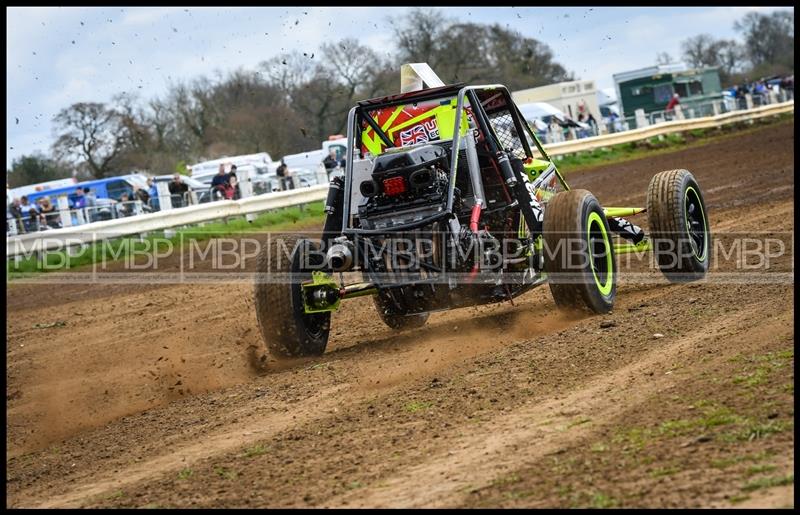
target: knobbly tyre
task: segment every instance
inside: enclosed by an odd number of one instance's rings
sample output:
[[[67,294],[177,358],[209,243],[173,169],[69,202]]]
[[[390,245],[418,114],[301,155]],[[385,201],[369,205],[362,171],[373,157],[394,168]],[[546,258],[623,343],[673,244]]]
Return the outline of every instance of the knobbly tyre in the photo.
[[[397,330],[423,326],[432,311],[510,300],[537,286],[548,282],[557,306],[606,314],[614,305],[617,279],[615,254],[654,251],[659,268],[671,282],[703,279],[709,267],[711,245],[707,212],[700,187],[690,172],[682,169],[660,172],[651,179],[645,207],[603,207],[589,191],[570,188],[502,85],[468,86],[456,84],[361,101],[348,112],[346,174],[332,179],[326,204],[326,220],[320,242],[302,237],[272,238],[258,256],[255,304],[260,329],[268,350],[276,359],[323,354],[329,337],[331,315],[345,299],[372,294],[377,313],[388,326]],[[626,219],[646,212],[650,234]],[[359,281],[346,284],[345,276],[359,275]]]

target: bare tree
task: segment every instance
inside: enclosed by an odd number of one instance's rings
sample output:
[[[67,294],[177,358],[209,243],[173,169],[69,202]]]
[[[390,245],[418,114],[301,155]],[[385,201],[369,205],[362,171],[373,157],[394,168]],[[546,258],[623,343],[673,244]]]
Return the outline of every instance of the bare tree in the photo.
[[[61,158],[72,158],[85,168],[94,178],[101,178],[118,173],[116,162],[130,140],[129,134],[122,122],[122,118],[116,110],[107,108],[103,103],[77,103],[60,111],[53,119],[59,134],[53,148],[55,155]]]
[[[748,13],[740,20],[734,23],[734,29],[744,34],[746,53],[753,67],[766,63],[778,63],[793,67],[794,63],[794,11],[776,11],[769,14],[763,14],[755,12]]]
[[[665,52],[659,52],[656,57],[656,64],[661,65],[666,65],[675,63],[676,61],[669,53]]]

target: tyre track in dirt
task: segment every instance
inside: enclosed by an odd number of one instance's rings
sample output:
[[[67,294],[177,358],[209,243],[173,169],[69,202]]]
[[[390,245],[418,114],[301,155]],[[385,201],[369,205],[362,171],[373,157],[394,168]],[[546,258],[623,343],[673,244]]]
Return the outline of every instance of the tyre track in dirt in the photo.
[[[488,486],[498,475],[523,463],[532,463],[573,444],[596,430],[596,426],[617,417],[625,411],[634,409],[654,394],[669,388],[676,381],[667,375],[650,376],[647,372],[669,370],[676,359],[690,361],[705,355],[704,344],[718,338],[721,332],[732,324],[738,330],[773,332],[786,324],[787,320],[765,320],[760,316],[762,308],[756,303],[705,326],[703,333],[688,334],[643,355],[633,363],[612,371],[563,396],[543,402],[527,402],[508,414],[503,413],[466,438],[454,440],[446,453],[431,457],[421,464],[402,469],[400,473],[383,481],[380,489],[364,490],[327,501],[328,506],[377,507],[457,507],[465,504],[468,494],[465,490]],[[591,421],[592,425],[580,424],[573,427],[576,413]]]
[[[244,447],[271,437],[283,442],[287,432],[307,432],[308,441],[318,439],[309,427],[327,427],[344,413],[362,410],[364,403],[407,396],[434,377],[454,381],[486,357],[530,341],[533,336],[571,334],[579,347],[594,331],[595,318],[572,319],[556,313],[545,288],[523,296],[514,307],[499,305],[434,314],[424,329],[395,335],[379,323],[369,299],[357,299],[335,314],[330,349],[322,358],[279,365],[263,360],[247,286],[165,286],[155,289],[121,288],[112,296],[90,293],[97,286],[71,285],[64,289],[65,302],[37,307],[32,297],[48,289],[25,284],[6,290],[10,305],[22,293],[21,307],[9,311],[7,350],[7,448],[7,490],[11,506],[126,504],[102,499],[102,495],[123,485],[132,506],[153,502],[180,505],[187,504],[156,487],[177,486],[168,477],[181,467],[204,466],[209,461],[236,462]],[[569,175],[572,187],[587,187],[605,204],[643,203],[646,185],[653,173],[685,163],[708,193],[712,228],[792,230],[791,218],[783,216],[794,211],[789,188],[793,181],[792,126],[786,124],[749,134],[747,145],[728,140],[680,152]],[[422,435],[411,439],[424,450],[411,452],[392,466],[369,462],[385,482],[405,477],[413,464],[438,472],[434,450],[448,449],[455,441],[445,436],[429,446]],[[620,287],[619,309],[636,309],[639,304],[680,295],[686,286],[649,285]],[[219,496],[189,488],[187,497],[202,506],[252,497],[228,486]],[[755,175],[762,190],[744,199],[736,188],[726,188],[733,175]],[[354,498],[332,487],[327,498],[314,496],[310,504],[336,505]],[[288,503],[276,493],[251,499],[257,505],[304,505],[297,499]],[[33,323],[67,319],[68,327],[32,330]],[[340,423],[361,435],[367,422],[360,416]],[[544,396],[530,399],[532,414],[557,401]],[[492,416],[492,428],[513,429],[503,423],[514,415]],[[424,475],[421,498],[428,498],[432,477]],[[706,299],[732,303],[732,296],[710,293]],[[702,287],[691,294],[703,298],[716,287]],[[757,161],[743,147],[764,149]],[[287,467],[278,477],[289,477],[297,470]],[[488,433],[482,429],[472,439],[478,442]],[[661,358],[631,351],[631,357]],[[616,190],[623,176],[627,193]],[[769,194],[769,212],[760,204]],[[669,319],[668,306],[656,311]],[[558,358],[551,366],[570,366]],[[311,477],[327,469],[320,464]],[[580,387],[572,395],[584,398]],[[453,424],[461,411],[453,409]],[[518,403],[505,403],[516,412]],[[254,475],[256,484],[267,479]]]

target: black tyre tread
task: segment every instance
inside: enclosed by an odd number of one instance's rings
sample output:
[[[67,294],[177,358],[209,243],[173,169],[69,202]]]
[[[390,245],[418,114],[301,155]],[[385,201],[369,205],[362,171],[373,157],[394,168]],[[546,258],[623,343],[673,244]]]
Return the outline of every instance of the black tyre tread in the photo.
[[[270,354],[277,358],[282,358],[322,354],[325,349],[309,349],[305,344],[305,336],[298,333],[290,288],[287,284],[266,282],[262,279],[256,282],[254,290],[256,315],[262,338]],[[268,246],[262,248],[257,258],[257,273],[261,278],[263,274],[287,274],[292,271],[285,265],[289,264],[287,259],[275,259],[279,248],[277,239],[271,239]],[[287,249],[294,249],[304,238],[294,234],[282,239]]]
[[[583,228],[582,211],[585,204],[596,200],[589,190],[573,189],[555,195],[546,206],[543,227],[543,236],[545,247],[552,250],[558,245],[558,239],[565,234],[581,235]],[[550,282],[549,286],[554,299],[557,306],[575,309],[587,309],[597,312],[606,312],[610,310],[610,306],[601,307],[592,305],[588,296],[587,285],[581,284],[561,284]],[[549,275],[564,272],[561,259],[548,260],[545,263],[545,270]],[[611,296],[613,301],[616,289],[614,284]],[[612,262],[615,262],[612,245]]]
[[[646,206],[651,237],[654,245],[660,240],[673,238],[677,234],[685,233],[683,206],[684,185],[687,180],[691,180],[697,185],[696,178],[686,169],[674,169],[660,172],[652,177],[648,188]],[[663,253],[655,252],[658,264],[667,279],[674,282],[683,282],[702,278],[705,274],[705,270],[689,269],[685,267],[667,268],[669,256]],[[710,265],[711,233],[707,230],[707,246],[706,267]],[[708,215],[707,208],[703,205],[704,215],[708,224]],[[702,193],[697,186],[697,190],[702,200]]]
[[[400,330],[418,328],[424,326],[428,319],[430,313],[423,313],[415,315],[408,315],[393,313],[393,309],[389,302],[384,299],[380,294],[373,296],[375,308],[383,322],[389,327],[395,330]]]

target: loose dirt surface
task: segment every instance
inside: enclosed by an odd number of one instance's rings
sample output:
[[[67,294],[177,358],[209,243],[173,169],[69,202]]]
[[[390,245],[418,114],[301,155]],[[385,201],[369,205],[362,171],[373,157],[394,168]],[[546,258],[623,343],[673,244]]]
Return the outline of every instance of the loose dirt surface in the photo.
[[[546,286],[505,304],[435,313],[424,328],[396,334],[380,323],[369,298],[354,299],[333,316],[331,340],[324,357],[277,363],[265,357],[248,284],[47,284],[11,284],[7,290],[7,507],[218,507],[339,506],[530,507],[793,506],[794,434],[793,228],[794,137],[792,120],[704,146],[569,174],[571,187],[591,189],[603,205],[644,205],[646,188],[653,173],[673,168],[689,168],[704,190],[715,238],[725,244],[738,232],[784,245],[782,256],[772,248],[768,272],[746,266],[759,256],[726,252],[705,282],[671,285],[645,263],[626,266],[613,313],[605,316],[571,315],[557,311]]]

